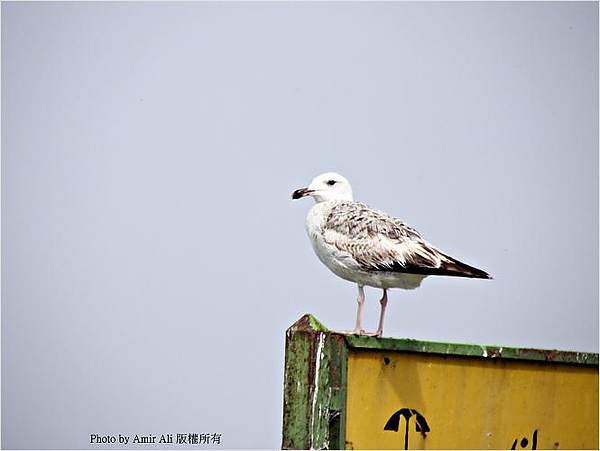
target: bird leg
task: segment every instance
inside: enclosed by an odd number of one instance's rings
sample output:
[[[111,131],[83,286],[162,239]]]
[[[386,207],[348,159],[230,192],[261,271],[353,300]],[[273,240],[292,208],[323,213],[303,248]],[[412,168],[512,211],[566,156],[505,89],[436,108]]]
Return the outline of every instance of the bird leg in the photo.
[[[362,313],[365,299],[364,290],[363,286],[358,285],[358,294],[357,301],[358,305],[357,308],[357,312],[356,325],[353,333],[359,335],[365,333],[361,325],[362,317]]]
[[[365,298],[364,291],[364,286],[358,285],[357,309],[357,313],[356,324],[355,329],[351,333],[364,336],[381,337],[383,332],[383,325],[387,303],[387,290],[383,288],[383,295],[380,301],[381,309],[378,328],[375,333],[366,333],[362,328],[362,316]],[[334,331],[332,332],[345,333],[349,333],[346,331]]]
[[[383,333],[383,326],[385,314],[387,303],[387,289],[383,288],[383,295],[380,301],[381,307],[379,322],[377,330],[374,336],[381,337]]]
[[[354,334],[359,334],[365,336],[374,337],[378,338],[382,336],[383,330],[383,325],[387,303],[387,291],[385,288],[383,291],[383,295],[380,301],[381,306],[381,310],[379,320],[379,324],[376,332],[372,333],[365,333],[364,331],[358,332],[355,330]]]

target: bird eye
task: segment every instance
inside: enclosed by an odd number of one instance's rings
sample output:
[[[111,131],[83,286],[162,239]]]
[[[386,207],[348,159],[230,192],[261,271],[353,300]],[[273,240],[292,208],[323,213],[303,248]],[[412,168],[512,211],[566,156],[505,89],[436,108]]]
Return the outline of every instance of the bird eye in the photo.
[[[330,187],[331,186],[335,185],[336,181],[334,180],[331,180],[327,181],[327,183]]]

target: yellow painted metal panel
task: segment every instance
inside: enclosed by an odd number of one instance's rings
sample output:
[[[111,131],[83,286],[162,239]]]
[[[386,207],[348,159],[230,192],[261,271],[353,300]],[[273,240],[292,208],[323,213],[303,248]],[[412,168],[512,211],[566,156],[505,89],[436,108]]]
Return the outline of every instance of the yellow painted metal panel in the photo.
[[[561,449],[598,449],[598,367],[594,365],[578,365],[505,359],[494,359],[374,350],[348,349],[346,448],[351,449],[406,449],[441,449]],[[394,412],[398,431],[384,429],[394,429]]]

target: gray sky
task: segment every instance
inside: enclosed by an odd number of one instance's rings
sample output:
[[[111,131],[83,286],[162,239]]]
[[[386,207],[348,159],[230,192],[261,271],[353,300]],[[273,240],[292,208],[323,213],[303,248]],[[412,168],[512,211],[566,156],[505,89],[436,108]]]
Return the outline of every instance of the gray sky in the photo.
[[[279,448],[285,329],[308,311],[331,328],[348,329],[354,326],[356,287],[332,275],[314,256],[303,227],[311,201],[291,202],[290,193],[324,171],[338,171],[352,181],[356,198],[411,223],[432,243],[451,255],[494,274],[495,281],[428,278],[417,291],[391,291],[385,335],[430,340],[598,352],[598,6],[597,2],[466,3],[195,3],[2,3],[2,447],[7,448],[89,448],[90,435],[219,433],[222,448]],[[365,328],[376,329],[379,290],[366,289]]]

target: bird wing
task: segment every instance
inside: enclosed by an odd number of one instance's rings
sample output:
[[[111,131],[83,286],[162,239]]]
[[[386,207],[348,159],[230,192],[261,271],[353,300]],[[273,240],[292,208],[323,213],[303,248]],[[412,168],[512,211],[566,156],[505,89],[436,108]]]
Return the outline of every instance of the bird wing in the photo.
[[[465,264],[448,256],[425,241],[416,229],[396,218],[358,202],[345,202],[337,203],[332,209],[324,222],[323,235],[325,241],[339,250],[347,252],[361,269],[368,271],[387,271],[429,275],[436,274],[468,277],[489,278],[487,273]]]

